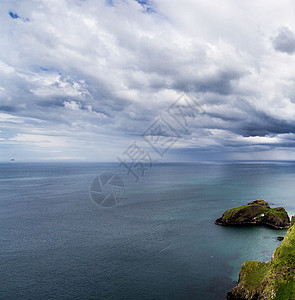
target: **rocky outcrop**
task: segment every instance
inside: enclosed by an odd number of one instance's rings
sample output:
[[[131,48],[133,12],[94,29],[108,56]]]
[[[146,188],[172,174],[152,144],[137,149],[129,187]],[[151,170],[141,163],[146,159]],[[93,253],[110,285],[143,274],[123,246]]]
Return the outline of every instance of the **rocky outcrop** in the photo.
[[[258,225],[263,225],[278,229],[289,228],[290,226],[290,221],[289,217],[287,213],[283,207],[274,208],[270,208],[269,204],[266,201],[259,199],[251,202],[246,205],[235,208],[230,209],[225,212],[222,217],[216,220],[214,224],[221,225],[251,225],[249,224]]]
[[[238,285],[232,289],[232,291],[227,294],[227,299],[234,300],[263,300],[274,299],[295,300],[295,226],[292,226],[289,230],[281,245],[276,249],[270,262],[248,261],[243,264],[240,271]]]

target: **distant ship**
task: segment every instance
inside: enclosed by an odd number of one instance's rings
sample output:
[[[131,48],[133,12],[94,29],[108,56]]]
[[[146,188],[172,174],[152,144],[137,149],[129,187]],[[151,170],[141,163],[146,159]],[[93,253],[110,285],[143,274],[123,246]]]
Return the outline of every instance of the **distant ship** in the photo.
[[[10,161],[13,162],[16,160],[13,158],[11,158]]]

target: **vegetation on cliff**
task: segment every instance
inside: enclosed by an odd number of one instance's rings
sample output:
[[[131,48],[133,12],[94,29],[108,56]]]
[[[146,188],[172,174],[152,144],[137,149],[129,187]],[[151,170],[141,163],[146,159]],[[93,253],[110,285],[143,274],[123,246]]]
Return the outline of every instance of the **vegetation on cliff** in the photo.
[[[261,300],[272,299],[295,300],[295,226],[292,226],[289,230],[281,245],[275,250],[271,261],[267,263],[256,261],[248,261],[243,264],[240,271],[239,280],[238,284],[227,296],[228,299],[253,299]]]

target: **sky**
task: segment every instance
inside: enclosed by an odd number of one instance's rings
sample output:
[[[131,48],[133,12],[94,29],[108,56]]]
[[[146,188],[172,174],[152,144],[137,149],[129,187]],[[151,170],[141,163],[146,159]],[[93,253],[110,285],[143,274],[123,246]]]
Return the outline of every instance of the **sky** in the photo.
[[[129,157],[133,146],[158,161],[249,160],[295,160],[295,2],[287,0],[278,1],[192,0],[175,1],[167,0],[42,0],[1,0],[0,8],[0,161],[10,161],[11,157],[18,161],[115,161]],[[189,100],[196,104],[194,113],[183,116],[184,126],[169,114],[169,108],[176,103],[178,108],[186,105]]]

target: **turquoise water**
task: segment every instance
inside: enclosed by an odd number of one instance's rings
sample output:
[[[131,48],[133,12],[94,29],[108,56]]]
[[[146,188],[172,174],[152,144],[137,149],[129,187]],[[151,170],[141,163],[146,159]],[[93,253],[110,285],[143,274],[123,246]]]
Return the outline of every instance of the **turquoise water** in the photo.
[[[72,164],[68,163],[34,164],[0,164],[0,231],[1,235],[0,254],[1,267],[0,284],[0,299],[71,299],[224,299],[227,292],[235,285],[241,264],[248,259],[268,261],[276,247],[281,243],[275,238],[287,232],[261,227],[225,227],[214,225],[214,221],[228,208],[245,204],[258,198],[264,199],[274,206],[284,206],[290,215],[295,214],[294,193],[295,163],[267,163],[171,164],[156,164],[147,175],[136,183],[132,176],[121,175],[126,187],[126,197],[117,206],[105,209],[94,204],[90,197],[89,188],[94,177],[103,172],[115,172],[118,164]]]

